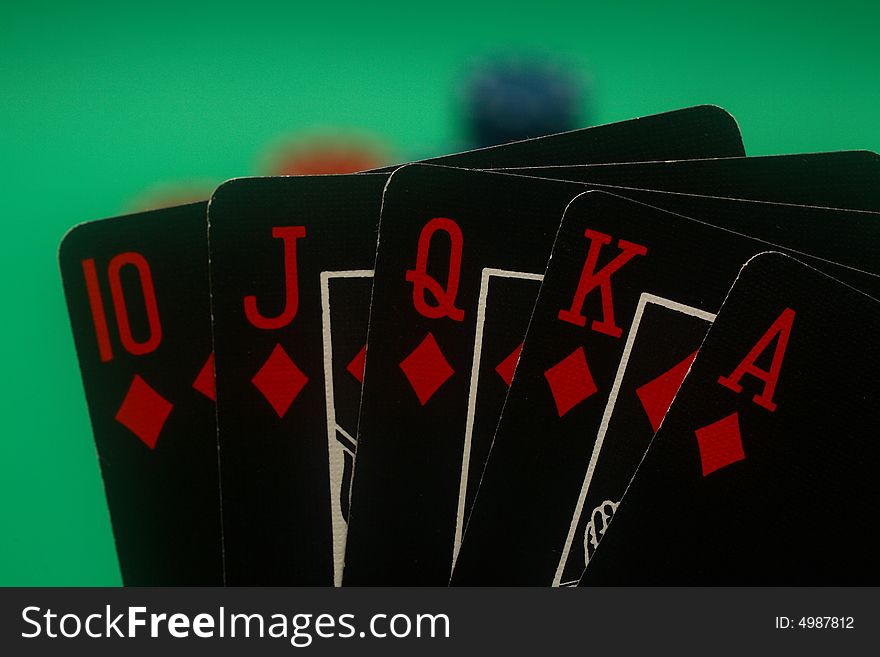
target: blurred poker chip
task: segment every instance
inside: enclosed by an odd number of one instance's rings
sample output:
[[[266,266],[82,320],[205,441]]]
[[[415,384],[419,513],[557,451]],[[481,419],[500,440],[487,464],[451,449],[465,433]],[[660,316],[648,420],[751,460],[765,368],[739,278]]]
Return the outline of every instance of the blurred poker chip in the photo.
[[[466,137],[472,147],[478,148],[567,131],[589,125],[589,113],[586,74],[576,66],[553,57],[532,55],[511,55],[485,59],[472,65],[460,90],[461,117]]]
[[[259,170],[266,175],[305,175],[354,173],[382,167],[393,162],[390,149],[377,138],[340,130],[330,131],[319,132],[279,140],[268,149]]]

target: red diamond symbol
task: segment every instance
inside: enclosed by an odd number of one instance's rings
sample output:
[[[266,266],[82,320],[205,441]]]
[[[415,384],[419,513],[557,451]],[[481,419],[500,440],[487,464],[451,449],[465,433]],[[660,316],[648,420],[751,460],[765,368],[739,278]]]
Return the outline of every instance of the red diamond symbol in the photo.
[[[155,446],[173,405],[157,392],[138,375],[135,375],[122,403],[114,418],[128,429],[152,450]]]
[[[738,420],[738,415],[736,412],[726,417],[695,431],[700,452],[702,467],[702,473],[704,477],[717,470],[745,458],[741,438]]]
[[[285,351],[280,344],[276,344],[271,354],[251,381],[265,397],[280,418],[284,416],[292,403],[309,380],[307,376],[298,368]]]
[[[636,393],[647,415],[653,431],[657,432],[661,424],[697,354],[694,352],[669,370],[652,380],[636,389]]]
[[[500,363],[496,366],[495,370],[504,381],[509,388],[511,384],[523,345],[522,342]]]
[[[422,342],[401,362],[400,366],[416,394],[423,407],[434,394],[455,372],[443,355],[432,334],[428,333]]]
[[[354,358],[351,361],[347,366],[346,369],[350,374],[362,384],[363,383],[363,379],[365,364],[365,357],[366,345],[364,345]]]
[[[576,406],[596,392],[597,389],[588,366],[583,348],[579,347],[567,357],[552,367],[545,371],[544,375],[550,387],[557,409],[559,417],[563,416]]]
[[[216,401],[215,379],[214,366],[214,355],[212,351],[211,353],[194,381],[192,385],[193,388],[211,400]]]

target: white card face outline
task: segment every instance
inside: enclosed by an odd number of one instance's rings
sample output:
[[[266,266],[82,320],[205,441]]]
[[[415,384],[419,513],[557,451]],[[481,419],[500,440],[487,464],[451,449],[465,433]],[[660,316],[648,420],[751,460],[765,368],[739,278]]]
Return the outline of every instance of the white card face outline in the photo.
[[[478,485],[479,482],[468,482],[468,476],[478,393],[483,341],[490,282],[493,277],[543,282],[543,275],[539,274],[485,267],[482,272],[478,300],[475,337],[468,396],[468,402],[461,467],[456,525],[453,549],[452,568],[454,569],[463,538],[468,487]]]
[[[322,321],[322,342],[327,428],[329,482],[334,573],[334,586],[341,586],[344,567],[347,532],[347,519],[342,512],[341,496],[344,477],[345,455],[346,451],[353,457],[354,453],[336,438],[338,431],[356,447],[357,443],[351,433],[337,424],[334,393],[332,340],[330,306],[330,280],[342,278],[373,278],[374,270],[343,270],[341,271],[325,271],[320,274]]]
[[[639,300],[603,414],[585,476],[573,514],[569,529],[552,584],[555,587],[576,585],[578,580],[562,582],[562,576],[574,543],[584,505],[615,407],[645,309],[648,304],[653,304],[712,323],[716,315],[703,310],[648,293],[641,293]],[[591,519],[584,537],[584,546],[590,538],[591,528],[596,543],[610,521],[611,516],[605,512],[606,507],[613,512],[621,500],[605,500],[595,509],[591,511]],[[597,530],[594,524],[597,519],[603,523],[603,527]],[[585,563],[589,562],[585,547]]]

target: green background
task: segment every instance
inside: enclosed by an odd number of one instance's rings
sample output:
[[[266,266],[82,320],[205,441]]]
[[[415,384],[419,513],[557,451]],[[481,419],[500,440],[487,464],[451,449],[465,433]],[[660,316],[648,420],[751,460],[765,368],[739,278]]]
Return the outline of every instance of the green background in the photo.
[[[553,53],[589,68],[595,91],[595,122],[606,122],[706,102],[723,105],[738,118],[749,154],[880,147],[877,25],[880,9],[871,2],[638,2],[383,2],[157,2],[143,3],[15,3],[0,10],[0,197],[2,294],[0,405],[0,585],[113,585],[121,582],[56,262],[56,247],[64,231],[77,222],[118,214],[156,183],[198,180],[210,183],[257,172],[267,144],[292,131],[325,126],[351,128],[382,137],[400,158],[439,154],[460,144],[454,92],[469,61],[483,54],[512,49]]]

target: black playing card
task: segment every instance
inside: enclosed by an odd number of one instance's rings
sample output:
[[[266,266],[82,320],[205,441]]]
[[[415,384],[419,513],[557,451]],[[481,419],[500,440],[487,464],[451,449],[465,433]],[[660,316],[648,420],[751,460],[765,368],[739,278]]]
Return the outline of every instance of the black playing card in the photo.
[[[350,480],[369,298],[381,196],[388,174],[369,173],[352,176],[239,179],[223,185],[215,194],[209,209],[212,293],[227,580],[234,584],[324,584],[341,582]],[[719,108],[701,107],[452,156],[440,160],[463,166],[499,166],[693,156],[742,154],[741,141],[731,118]]]
[[[361,406],[344,579],[346,585],[381,584],[445,584],[449,576],[462,462],[462,444],[466,424],[473,421],[477,379],[470,374],[482,365],[474,362],[475,338],[485,320],[506,332],[494,336],[492,367],[510,358],[520,341],[560,217],[569,200],[583,188],[579,184],[487,174],[427,165],[410,165],[394,173],[384,196],[368,335],[368,353]],[[508,183],[506,188],[481,184],[497,180]],[[504,373],[491,382],[504,386]]]
[[[372,314],[380,347],[370,337],[370,358],[383,358],[375,385],[369,377],[363,399],[360,436],[376,435],[373,445],[359,446],[351,524],[365,527],[349,547],[346,582],[441,582],[448,572],[473,486],[478,480],[507,385],[528,320],[528,313],[548,252],[547,233],[537,234],[539,229],[554,233],[555,218],[576,187],[560,183],[415,165],[397,172],[389,185],[382,219],[393,213],[393,233],[382,232],[379,261],[386,252],[388,292],[375,287]],[[425,322],[415,303],[412,271],[420,268],[416,256],[421,232],[434,217],[453,218],[474,235],[460,239],[468,245],[457,281],[470,317],[460,323],[442,316]],[[873,215],[800,208],[780,228],[777,219],[788,207],[670,193],[629,190],[625,193],[677,208],[694,208],[718,221],[777,237],[814,216],[850,217],[842,226],[848,232],[865,227]],[[405,368],[424,357],[426,371],[441,374],[433,384],[440,387],[443,401],[434,402],[418,392],[411,373],[403,372],[404,356],[415,353]],[[450,265],[448,239],[442,229],[432,277],[445,282]],[[438,342],[438,330],[449,331],[453,353]],[[486,333],[496,316],[505,333]],[[420,441],[400,439],[403,432],[426,436]],[[436,292],[428,288],[430,298],[422,304],[438,304]],[[533,258],[528,268],[509,263]],[[378,348],[386,357],[375,356]]]
[[[877,211],[880,207],[880,154],[868,151],[843,151],[837,152],[739,158],[699,159],[674,162],[659,162],[514,168],[505,171],[524,175],[632,187],[644,187],[644,180],[651,180],[651,189],[776,202]]]
[[[588,128],[493,146],[427,160],[431,162],[467,168],[487,168],[579,165],[598,162],[640,162],[654,160],[737,157],[744,155],[741,135],[735,120],[726,110],[714,105],[701,105]],[[385,169],[389,173],[394,167]]]
[[[719,312],[680,391],[626,493],[607,533],[587,566],[584,584],[747,585],[870,585],[880,582],[880,568],[868,529],[880,502],[880,489],[875,472],[879,457],[876,426],[880,357],[876,337],[880,327],[880,302],[781,253],[757,255],[743,268]]]
[[[497,170],[514,174],[616,185],[638,186],[650,180],[651,189],[707,194],[718,196],[866,210],[880,210],[880,155],[870,151],[835,152],[754,157],[551,167],[528,167]],[[622,386],[644,383],[649,372],[638,372],[640,352],[654,358],[657,347],[671,346],[669,371],[658,372],[653,385],[646,385],[639,396],[613,395],[606,410],[611,429],[603,422],[602,429],[611,433],[604,442],[601,430],[598,442],[617,446],[617,438],[639,431],[645,441],[651,438],[651,423],[642,403],[650,393],[665,393],[682,368],[676,366],[685,355],[686,342],[659,345],[644,337],[646,326],[652,326],[655,316],[660,325],[646,332],[664,331],[683,338],[688,327],[693,333],[693,350],[703,337],[706,319],[683,310],[656,303],[644,305],[645,321],[640,325],[642,339],[634,345],[634,354],[626,361],[627,371],[619,370]],[[583,537],[592,516],[578,514],[566,542],[555,584],[575,583],[583,568],[582,554],[571,561],[567,574],[562,572],[574,536]],[[628,459],[620,458],[618,450],[632,449],[631,458],[640,459],[644,449],[644,442],[629,440],[614,448],[617,456],[608,469],[599,470],[599,479],[606,475],[614,482],[631,475]],[[482,369],[491,368],[487,363],[500,363],[495,372],[509,383],[515,358],[504,361],[501,353],[479,360]],[[472,432],[478,436],[494,435],[496,417],[479,414],[469,422],[482,422],[487,426],[475,426]],[[611,403],[621,397],[625,404],[639,402],[639,410],[627,414],[623,421],[618,421],[622,412]],[[605,512],[600,505],[591,532],[600,532]],[[492,314],[500,311],[490,305],[484,333],[492,335]],[[481,475],[482,465],[478,455],[471,461],[472,477]],[[476,486],[469,486],[466,493],[465,511],[471,508]],[[593,489],[601,491],[604,485],[593,478]],[[484,353],[498,343],[491,342],[482,347]],[[528,297],[518,297],[519,303],[528,303]],[[490,376],[490,371],[480,371],[480,377]],[[615,469],[614,465],[625,468],[622,474]],[[483,342],[477,334],[476,344]],[[650,367],[658,366],[649,359]]]
[[[573,577],[558,571],[577,500],[593,524],[586,529],[588,544],[613,512],[621,491],[583,505],[582,487],[589,486],[590,465],[620,364],[633,333],[639,339],[639,311],[645,304],[662,306],[707,322],[717,309],[743,261],[766,248],[765,242],[599,192],[582,195],[568,207],[558,236],[470,519],[452,580],[454,584],[513,584],[546,585]],[[727,226],[747,227],[750,235],[800,245],[812,234],[833,225],[838,236],[812,242],[812,251],[822,258],[838,260],[860,268],[877,263],[876,214],[692,197],[692,209],[707,220]],[[648,415],[647,443],[670,387],[699,343],[701,322],[676,320],[682,335],[680,343],[668,321],[657,324],[661,341],[636,363],[636,372],[651,372],[637,387],[642,388],[641,409],[632,408],[639,422]],[[819,260],[848,280],[876,286],[876,277]],[[583,532],[568,547],[584,550]]]
[[[332,535],[331,519],[342,519],[347,496],[342,484],[350,473],[355,431],[349,408],[359,397],[364,342],[379,201],[387,176],[383,174],[241,179],[223,184],[213,195],[209,212],[212,298],[227,577],[231,584],[289,584],[328,585],[334,583],[334,541],[345,539]]]
[[[211,352],[205,223],[206,202],[182,206],[77,225],[65,237],[59,250],[61,271],[124,583],[137,586],[222,584],[222,560],[213,375]]]

